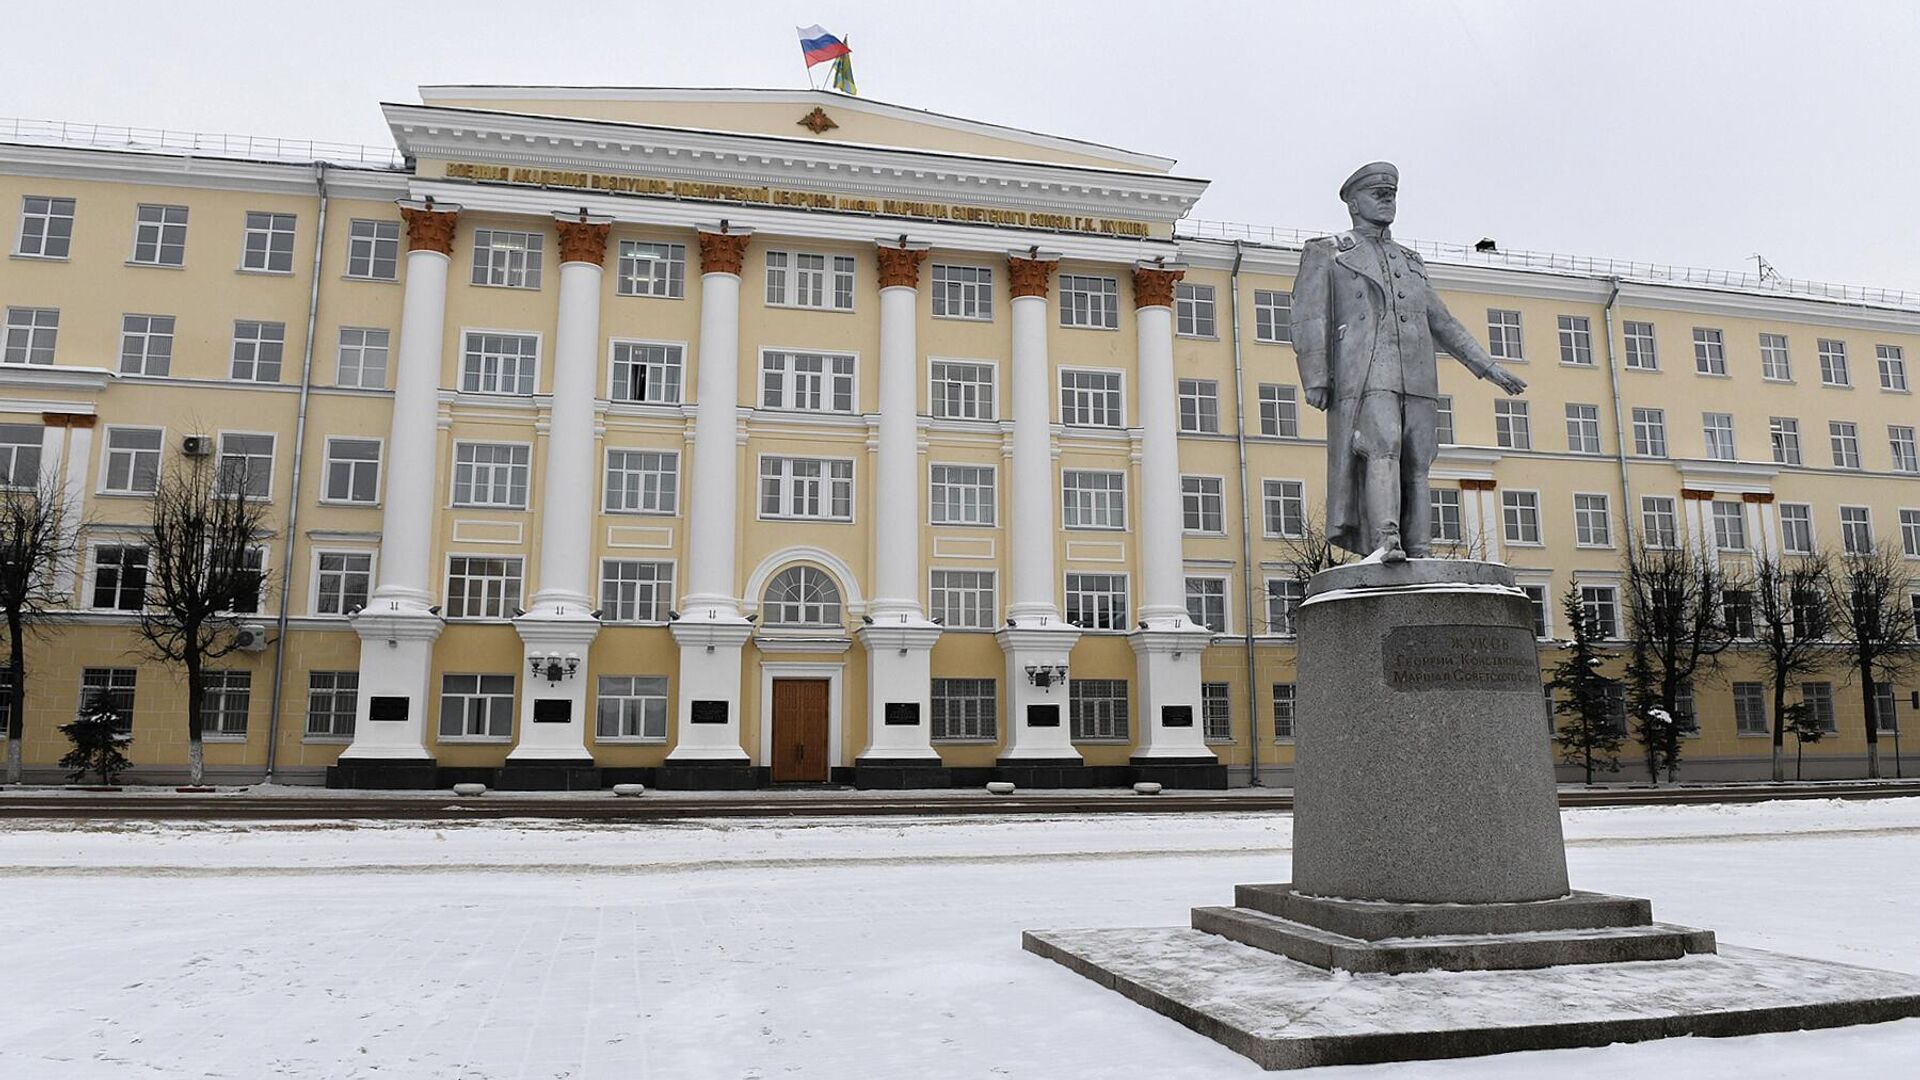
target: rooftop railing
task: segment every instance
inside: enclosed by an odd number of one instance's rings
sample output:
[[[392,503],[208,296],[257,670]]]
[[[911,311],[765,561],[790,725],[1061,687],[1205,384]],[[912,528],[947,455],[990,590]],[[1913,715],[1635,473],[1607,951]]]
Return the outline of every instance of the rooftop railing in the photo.
[[[254,160],[327,163],[387,169],[404,167],[403,157],[394,148],[239,134],[196,132],[155,128],[145,128],[51,120],[0,118],[0,141],[46,145],[57,145]]]

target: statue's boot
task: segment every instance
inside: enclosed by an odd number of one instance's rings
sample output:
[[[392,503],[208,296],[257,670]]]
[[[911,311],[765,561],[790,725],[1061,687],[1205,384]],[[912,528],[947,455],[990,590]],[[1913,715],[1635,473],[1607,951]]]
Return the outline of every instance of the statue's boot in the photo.
[[[1380,455],[1366,458],[1365,505],[1368,518],[1376,525],[1376,553],[1384,563],[1404,562],[1407,556],[1402,547],[1399,530],[1401,483],[1399,456]]]

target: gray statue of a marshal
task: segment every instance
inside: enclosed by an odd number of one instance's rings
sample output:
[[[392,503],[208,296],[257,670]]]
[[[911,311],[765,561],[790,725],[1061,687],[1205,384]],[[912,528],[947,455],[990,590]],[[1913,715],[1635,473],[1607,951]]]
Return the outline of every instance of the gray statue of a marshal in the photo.
[[[1392,163],[1373,162],[1355,171],[1340,187],[1354,226],[1350,230],[1306,242],[1293,292],[1292,329],[1305,397],[1311,406],[1328,412],[1327,537],[1346,551],[1391,562],[1430,555],[1429,470],[1437,451],[1437,347],[1510,394],[1520,394],[1526,383],[1500,367],[1475,337],[1448,311],[1432,287],[1420,255],[1393,241],[1388,230],[1395,217],[1398,171]]]

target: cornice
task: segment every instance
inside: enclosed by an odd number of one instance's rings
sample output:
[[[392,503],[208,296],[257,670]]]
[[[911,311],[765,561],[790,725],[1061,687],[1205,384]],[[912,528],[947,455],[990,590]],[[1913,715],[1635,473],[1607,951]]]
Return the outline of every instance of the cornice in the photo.
[[[7,364],[0,366],[0,387],[10,388],[21,387],[39,389],[52,389],[96,392],[103,389],[117,376],[108,368],[52,365],[29,365]]]
[[[0,143],[0,173],[95,182],[124,183],[314,196],[315,163],[272,162],[92,148]],[[326,181],[330,196],[384,200],[398,199],[406,193],[407,174],[397,170],[358,169],[326,163]]]

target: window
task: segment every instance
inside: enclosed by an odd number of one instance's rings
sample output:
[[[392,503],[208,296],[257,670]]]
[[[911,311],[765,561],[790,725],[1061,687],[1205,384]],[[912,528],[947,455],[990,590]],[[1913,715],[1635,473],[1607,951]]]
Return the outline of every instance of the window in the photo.
[[[1461,496],[1459,489],[1430,489],[1430,537],[1432,541],[1444,543],[1459,543],[1464,541]]]
[[[1201,687],[1203,728],[1203,739],[1210,743],[1229,743],[1233,741],[1231,714],[1231,685],[1223,682],[1204,682]]]
[[[238,381],[272,383],[280,381],[285,344],[285,327],[284,323],[241,320],[235,321],[232,348],[231,379]]]
[[[1834,466],[1838,468],[1859,469],[1861,464],[1857,425],[1851,422],[1833,421],[1829,423],[1831,448]]]
[[[1802,700],[1818,727],[1831,733],[1836,730],[1833,690],[1832,683],[1823,681],[1802,683]]]
[[[1792,377],[1787,336],[1782,334],[1760,333],[1759,341],[1762,375],[1766,380],[1781,381],[1790,381]]]
[[[1219,417],[1218,384],[1215,380],[1181,379],[1178,384],[1180,431],[1184,433],[1220,433]]]
[[[1215,291],[1213,286],[1183,283],[1176,284],[1175,320],[1176,334],[1180,336],[1211,338],[1216,337],[1216,314]]]
[[[844,311],[852,311],[854,304],[855,260],[852,256],[768,251],[766,265],[766,301],[768,305]]]
[[[1909,557],[1920,557],[1920,509],[1900,509],[1899,516],[1901,527],[1903,553]]]
[[[677,513],[679,454],[671,452],[618,449],[609,449],[606,456],[604,504],[607,511],[661,514]]]
[[[136,668],[98,668],[90,667],[83,669],[79,708],[84,711],[98,698],[104,698],[106,703],[118,713],[121,722],[117,730],[123,734],[131,731],[133,725],[136,683]]]
[[[772,351],[762,352],[761,406],[765,408],[803,411],[852,413],[855,406],[854,378],[856,361],[853,355]]]
[[[44,433],[43,426],[32,424],[0,424],[0,487],[30,489],[36,488],[39,482]]]
[[[1678,546],[1678,532],[1675,501],[1671,496],[1643,496],[1641,500],[1644,541],[1647,546],[1657,548],[1672,548]]]
[[[1295,438],[1299,437],[1299,418],[1296,387],[1289,385],[1262,384],[1258,387],[1261,433],[1268,436]]]
[[[1124,679],[1076,679],[1071,680],[1069,688],[1071,727],[1071,737],[1073,741],[1124,740],[1129,736],[1129,704],[1128,685]]]
[[[1569,450],[1574,453],[1597,454],[1601,452],[1598,406],[1581,404],[1567,404],[1565,408]]]
[[[781,571],[766,589],[764,605],[768,625],[837,626],[842,622],[840,592],[831,577],[823,571],[809,566],[797,565]]]
[[[1897,716],[1898,708],[1894,683],[1877,680],[1874,684],[1875,724],[1878,732],[1882,734],[1893,733],[1897,728]]]
[[[1304,483],[1300,481],[1267,479],[1263,483],[1265,535],[1276,537],[1301,538],[1305,533]]]
[[[664,741],[667,733],[667,678],[663,676],[616,676],[602,675],[597,678],[596,739],[624,739]]]
[[[1117,329],[1117,279],[1110,277],[1063,275],[1059,277],[1061,326],[1070,327]]]
[[[618,402],[676,404],[681,401],[683,362],[683,347],[679,345],[629,341],[615,341],[612,346],[612,374],[611,399]]]
[[[1500,447],[1525,450],[1531,448],[1529,407],[1527,402],[1519,400],[1495,400],[1494,405],[1497,443]]]
[[[1794,638],[1825,638],[1829,629],[1829,619],[1824,593],[1817,588],[1811,589],[1794,589],[1790,597],[1791,622]]]
[[[1557,320],[1561,363],[1580,366],[1593,366],[1593,360],[1590,323],[1587,317],[1580,316],[1560,315]]]
[[[1292,683],[1274,683],[1272,687],[1272,693],[1275,739],[1276,742],[1292,742],[1295,736],[1296,700],[1296,686]]]
[[[150,428],[109,428],[107,434],[104,491],[116,494],[152,494],[156,489],[161,463],[162,430]]]
[[[1254,290],[1254,302],[1256,341],[1263,343],[1291,343],[1291,292],[1271,290]]]
[[[1904,361],[1903,350],[1899,345],[1876,345],[1876,355],[1880,385],[1883,390],[1904,392],[1909,389]]]
[[[146,265],[179,267],[184,264],[184,248],[187,230],[188,208],[181,206],[139,205],[137,213],[133,263]]]
[[[1624,321],[1623,326],[1623,338],[1625,350],[1625,366],[1630,369],[1650,371],[1658,370],[1658,363],[1653,324],[1646,322]]]
[[[1840,506],[1839,511],[1843,551],[1847,554],[1870,554],[1873,549],[1873,539],[1870,508],[1859,506]]]
[[[1798,466],[1802,463],[1801,443],[1797,418],[1785,417],[1771,417],[1769,424],[1770,437],[1773,459],[1776,463]]]
[[[1296,616],[1298,609],[1305,599],[1305,584],[1293,578],[1269,578],[1266,583],[1267,630],[1269,634],[1285,637],[1297,636]]]
[[[350,738],[354,733],[358,688],[358,671],[311,671],[309,675],[306,736],[313,738]]]
[[[374,439],[329,438],[326,443],[326,477],[325,500],[330,501],[372,504],[378,500],[381,444]]]
[[[1125,574],[1067,573],[1066,578],[1066,621],[1085,629],[1125,630],[1129,628],[1127,617],[1128,582]]]
[[[201,721],[203,735],[210,738],[245,738],[251,693],[251,672],[244,670],[209,670],[203,672],[203,691]]]
[[[522,559],[518,557],[451,556],[446,601],[447,618],[510,618],[520,606],[522,583]]]
[[[1727,370],[1723,333],[1720,329],[1696,328],[1692,331],[1697,374],[1726,376]]]
[[[1577,545],[1585,547],[1611,547],[1609,499],[1606,494],[1575,494],[1573,498]]]
[[[462,367],[461,391],[468,393],[530,395],[534,393],[539,342],[534,335],[470,331],[465,334]]]
[[[250,498],[267,499],[271,493],[275,436],[270,434],[222,433],[219,437],[219,452],[217,468],[218,489],[223,493],[241,493]]]
[[[1769,730],[1767,721],[1764,684],[1758,682],[1733,682],[1732,686],[1733,708],[1737,734],[1767,734]]]
[[[453,505],[460,506],[524,509],[527,505],[530,449],[518,444],[456,443]]]
[[[683,299],[685,293],[686,263],[686,247],[682,244],[622,240],[618,249],[618,295]]]
[[[389,357],[390,333],[384,329],[341,327],[339,337],[336,381],[339,386],[378,389],[385,389]]]
[[[544,237],[538,233],[477,229],[474,234],[474,258],[471,281],[475,285],[539,289],[540,283]]]
[[[1814,540],[1811,507],[1805,504],[1782,504],[1778,506],[1782,537],[1783,552],[1790,554],[1811,554],[1814,550]]]
[[[1220,477],[1183,476],[1181,480],[1182,492],[1183,528],[1190,533],[1219,534],[1224,532],[1224,522],[1222,481]]]
[[[93,547],[93,585],[90,607],[102,610],[138,611],[143,610],[148,571],[148,550],[143,546],[128,544],[100,544]]]
[[[1453,400],[1451,395],[1439,395],[1436,399],[1436,441],[1441,444],[1451,444],[1456,443],[1454,419]]]
[[[1716,549],[1723,551],[1741,551],[1747,548],[1744,508],[1740,502],[1718,500],[1711,502],[1711,516]]]
[[[971,420],[991,420],[995,418],[995,369],[993,364],[930,360],[930,383],[929,404],[932,416],[937,418]]]
[[[169,374],[176,322],[173,316],[126,314],[122,318],[119,373],[125,375],[165,376]]]
[[[950,628],[992,629],[996,624],[997,613],[995,572],[988,570],[957,570],[933,569],[930,576],[930,613]]]
[[[669,562],[617,559],[607,559],[602,561],[600,601],[604,620],[626,623],[669,621],[675,578],[674,565]]]
[[[444,674],[442,679],[439,728],[441,739],[481,738],[486,739],[506,739],[512,736],[515,680],[513,675]]]
[[[992,526],[996,521],[995,469],[987,466],[932,464],[929,475],[929,502],[931,523],[938,525],[959,525]]]
[[[400,223],[395,221],[356,219],[350,221],[346,276],[371,280],[391,281],[396,279],[399,254]]]
[[[1893,467],[1896,471],[1912,473],[1920,471],[1920,454],[1916,453],[1915,427],[1910,425],[1888,425],[1890,451]]]
[[[59,321],[58,309],[15,307],[8,307],[5,331],[4,362],[8,364],[49,365],[53,364]]]
[[[69,256],[76,204],[73,198],[24,196],[18,247],[15,253],[24,256],[64,259]]]
[[[316,588],[314,610],[317,615],[346,615],[366,605],[371,589],[373,556],[369,552],[320,551],[316,557]]]
[[[246,213],[241,269],[245,270],[281,273],[292,273],[295,215],[250,211]]]
[[[935,263],[932,268],[932,313],[934,317],[988,321],[992,320],[993,274],[991,268],[985,267]]]
[[[1580,592],[1583,617],[1593,637],[1600,639],[1617,639],[1619,634],[1617,591],[1613,586],[1581,586]]]
[[[1112,371],[1061,370],[1061,420],[1064,425],[1074,426],[1122,427],[1124,422],[1121,397],[1122,374]]]
[[[1648,457],[1667,457],[1667,443],[1663,409],[1635,407],[1632,411],[1635,451],[1636,455]]]
[[[933,678],[931,682],[931,739],[938,741],[992,741],[997,735],[997,685],[994,679],[960,678]]]
[[[1547,586],[1542,584],[1522,584],[1520,587],[1528,599],[1532,615],[1533,632],[1536,639],[1544,640],[1551,637],[1547,596]]]
[[[1488,309],[1489,354],[1494,358],[1518,361],[1524,360],[1521,341],[1521,317],[1519,311]]]
[[[1186,577],[1185,582],[1185,601],[1189,620],[1217,634],[1227,633],[1226,616],[1225,579],[1215,577]]]
[[[1732,414],[1708,412],[1703,414],[1703,434],[1707,458],[1730,461],[1736,459]]]
[[[803,518],[852,521],[852,488],[853,464],[852,460],[764,456],[760,463],[761,516],[768,518]]]
[[[1723,621],[1729,635],[1741,639],[1751,639],[1755,637],[1755,618],[1752,592],[1729,589],[1722,592],[1721,608]]]
[[[1538,492],[1502,490],[1502,503],[1504,535],[1508,543],[1527,545],[1540,545],[1541,539],[1538,500]]]
[[[1823,385],[1846,387],[1851,385],[1845,343],[1841,341],[1830,339],[1818,339],[1818,352]]]

